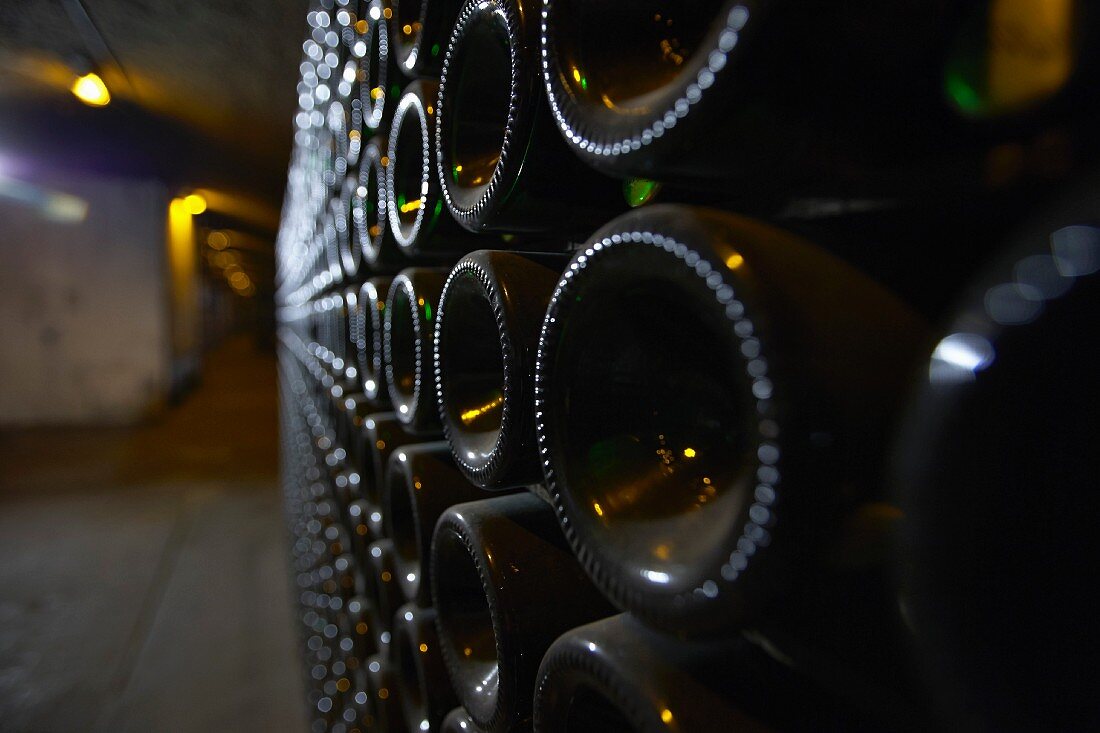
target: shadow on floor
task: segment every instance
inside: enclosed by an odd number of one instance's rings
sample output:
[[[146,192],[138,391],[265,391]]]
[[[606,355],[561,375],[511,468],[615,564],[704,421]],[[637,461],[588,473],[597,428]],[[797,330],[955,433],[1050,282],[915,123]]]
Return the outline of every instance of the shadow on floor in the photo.
[[[0,433],[0,731],[206,731],[239,730],[300,731],[306,728],[300,667],[296,654],[281,498],[276,487],[277,445],[274,357],[257,353],[244,341],[232,341],[208,358],[201,387],[151,425],[131,429],[81,430],[40,429]]]

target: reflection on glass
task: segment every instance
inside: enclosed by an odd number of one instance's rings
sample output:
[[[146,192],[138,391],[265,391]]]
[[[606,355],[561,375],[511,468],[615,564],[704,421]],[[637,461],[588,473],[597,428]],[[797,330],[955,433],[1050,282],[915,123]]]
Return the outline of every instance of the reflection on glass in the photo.
[[[561,68],[571,70],[572,92],[579,97],[586,97],[603,106],[621,111],[646,110],[646,96],[659,90],[678,76],[700,46],[720,8],[718,4],[704,0],[640,0],[627,5],[593,0],[556,0],[555,5],[557,51]]]
[[[684,575],[688,568],[710,562],[737,519],[737,506],[753,488],[756,465],[752,443],[754,410],[742,398],[749,392],[727,320],[693,304],[693,298],[659,280],[635,280],[625,287],[609,278],[587,288],[583,303],[567,319],[555,368],[560,371],[560,392],[552,398],[568,405],[561,443],[565,455],[563,483],[611,555],[624,564],[623,572],[636,573],[645,580],[683,590],[699,580]]]
[[[983,4],[983,10],[967,27],[947,65],[945,76],[945,90],[949,98],[962,113],[975,117],[994,116],[1031,107],[1057,93],[1069,79],[1076,61],[1074,33],[1078,10],[1076,0],[993,0]]]

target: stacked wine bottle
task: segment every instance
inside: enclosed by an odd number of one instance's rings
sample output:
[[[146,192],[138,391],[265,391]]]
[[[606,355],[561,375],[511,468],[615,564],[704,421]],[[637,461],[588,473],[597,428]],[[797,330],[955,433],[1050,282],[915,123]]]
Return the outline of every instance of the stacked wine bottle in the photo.
[[[1092,596],[1083,589],[1098,569],[1094,517],[1098,396],[1094,380],[1100,234],[1098,17],[1077,3],[795,3],[778,0],[316,0],[307,16],[294,144],[277,248],[283,474],[312,731],[770,731],[1087,729],[1099,724]]]

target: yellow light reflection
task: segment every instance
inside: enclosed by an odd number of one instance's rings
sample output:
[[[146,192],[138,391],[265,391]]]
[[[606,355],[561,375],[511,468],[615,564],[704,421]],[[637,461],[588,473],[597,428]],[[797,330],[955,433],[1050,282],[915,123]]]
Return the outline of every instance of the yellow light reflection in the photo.
[[[422,207],[422,199],[417,199],[408,202],[400,206],[401,213],[407,213],[418,209]]]
[[[1065,84],[1073,68],[1073,23],[1075,15],[1074,0],[1003,0],[994,3],[990,11],[989,93],[992,106],[1000,108],[1017,108],[1051,95]]]
[[[729,269],[737,269],[743,264],[744,258],[738,253],[733,253],[726,258],[725,263]]]
[[[503,404],[503,394],[493,400],[481,406],[469,409],[460,414],[460,418],[464,424],[468,424],[485,413],[489,412]]]
[[[196,193],[192,193],[184,198],[184,200],[188,209],[192,215],[199,215],[206,211],[207,207],[207,203],[204,197]]]
[[[174,354],[186,354],[198,346],[200,324],[198,274],[197,268],[198,254],[195,241],[193,220],[188,206],[184,198],[173,198],[169,204],[167,242],[171,289],[172,335],[172,350]]]
[[[425,653],[428,651],[428,645],[425,643],[420,643],[419,648],[420,652]]]
[[[604,512],[602,508],[598,502],[593,502],[593,508],[597,515],[601,517],[604,516]]]
[[[110,94],[103,80],[96,73],[89,73],[77,78],[71,86],[71,91],[76,97],[89,106],[99,107],[106,106],[111,100]]]
[[[661,717],[662,721],[666,724],[670,724],[674,717],[671,710],[666,708],[661,711]]]
[[[216,230],[209,233],[207,237],[207,244],[213,249],[219,251],[226,249],[229,243],[229,238],[227,234],[221,231]]]
[[[683,450],[683,453],[686,458],[692,458],[696,457],[696,449],[689,447]]]

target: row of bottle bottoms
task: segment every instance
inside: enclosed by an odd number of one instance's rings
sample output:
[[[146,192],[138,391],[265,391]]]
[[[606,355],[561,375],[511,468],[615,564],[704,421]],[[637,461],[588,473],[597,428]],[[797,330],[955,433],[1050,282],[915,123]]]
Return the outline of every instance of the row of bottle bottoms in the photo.
[[[337,480],[350,473],[344,461],[329,461],[335,443],[320,440],[303,430],[318,413],[302,379],[296,379],[300,408],[297,450],[286,451],[307,458],[298,465],[291,491],[314,499],[297,504],[299,518],[309,508],[296,533],[302,595],[311,673],[319,679],[319,719],[333,729],[423,730],[623,730],[728,730],[730,725],[753,724],[759,729],[852,729],[867,724],[833,697],[741,637],[699,643],[662,635],[619,613],[591,583],[558,528],[553,510],[542,498],[522,490],[490,497],[461,476],[445,443],[402,443],[398,423],[385,414],[368,418],[370,436],[388,435],[396,443],[378,451],[390,451],[380,502],[383,528],[375,530],[356,508],[380,493],[366,489],[377,480]],[[342,651],[334,655],[318,654],[322,649]],[[447,714],[460,702],[464,710]]]
[[[1085,383],[1088,363],[1077,346],[1096,311],[1093,275],[1100,266],[1100,231],[1075,215],[1042,218],[961,297],[955,320],[941,333],[871,279],[798,238],[749,219],[696,208],[655,205],[621,217],[595,233],[573,256],[479,250],[450,268],[409,268],[390,280],[372,279],[354,292],[323,298],[283,313],[287,331],[308,354],[311,341],[319,372],[341,363],[345,395],[360,393],[363,409],[390,401],[396,420],[409,435],[446,439],[454,464],[472,485],[494,492],[537,485],[551,500],[560,531],[592,582],[608,600],[656,631],[688,637],[722,637],[742,630],[765,634],[770,648],[802,667],[841,657],[848,686],[885,708],[906,697],[912,646],[949,668],[971,654],[964,645],[927,644],[921,639],[965,620],[942,611],[980,602],[987,586],[955,582],[979,572],[937,529],[961,522],[958,507],[973,506],[972,515],[1011,517],[1028,493],[1004,495],[1003,486],[1031,476],[1031,485],[1046,486],[1040,445],[1072,458],[1058,464],[1076,491],[1090,467],[1088,450],[1070,450],[1087,440],[1087,391],[1037,433],[1033,425],[1050,414],[1049,373],[1059,369],[1068,385]],[[970,552],[1009,553],[992,526],[988,534],[965,539]],[[1069,533],[1050,546],[1066,553],[1086,536]],[[1001,622],[1035,633],[1027,619],[1000,612]],[[347,307],[347,326],[330,327]]]

